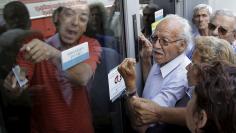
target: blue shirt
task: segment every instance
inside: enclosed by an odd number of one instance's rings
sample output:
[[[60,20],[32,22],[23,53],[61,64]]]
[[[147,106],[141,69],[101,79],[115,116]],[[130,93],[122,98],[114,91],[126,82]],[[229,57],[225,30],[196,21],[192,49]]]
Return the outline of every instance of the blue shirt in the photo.
[[[148,76],[143,93],[142,97],[144,98],[149,99],[157,103],[161,106],[172,107],[174,107],[177,101],[185,95],[185,91],[186,91],[188,87],[186,66],[191,62],[188,58],[183,52],[182,54],[177,57],[165,65],[161,67],[157,64],[154,64],[151,69]]]

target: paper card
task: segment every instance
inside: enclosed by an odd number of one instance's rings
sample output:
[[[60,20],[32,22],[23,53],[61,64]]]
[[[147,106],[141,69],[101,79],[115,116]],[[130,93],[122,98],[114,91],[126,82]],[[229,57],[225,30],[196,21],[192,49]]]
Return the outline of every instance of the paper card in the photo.
[[[163,17],[163,9],[161,9],[155,12],[155,21],[160,21]]]
[[[22,80],[21,78],[20,80],[20,69],[19,65],[16,65],[16,66],[12,68],[12,70],[15,76],[20,87],[22,87],[29,82],[28,81],[26,78]]]
[[[61,54],[62,70],[67,70],[69,68],[74,67],[72,66],[76,65],[81,62],[89,58],[89,51],[88,42],[84,42],[86,43],[78,44],[78,45],[64,51],[63,50]]]
[[[110,71],[108,75],[109,89],[110,100],[113,102],[120,96],[125,89],[125,84],[123,79],[121,75],[120,74],[117,69],[119,67],[116,67],[114,68]]]

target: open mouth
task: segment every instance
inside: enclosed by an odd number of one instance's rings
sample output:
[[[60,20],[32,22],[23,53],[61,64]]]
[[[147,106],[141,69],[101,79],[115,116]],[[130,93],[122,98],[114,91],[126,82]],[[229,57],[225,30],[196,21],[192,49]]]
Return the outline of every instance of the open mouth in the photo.
[[[158,50],[154,49],[153,50],[153,54],[154,56],[159,58],[163,56],[164,54],[164,53]]]
[[[76,36],[78,33],[78,31],[74,30],[68,30],[65,32],[67,32],[69,36]]]

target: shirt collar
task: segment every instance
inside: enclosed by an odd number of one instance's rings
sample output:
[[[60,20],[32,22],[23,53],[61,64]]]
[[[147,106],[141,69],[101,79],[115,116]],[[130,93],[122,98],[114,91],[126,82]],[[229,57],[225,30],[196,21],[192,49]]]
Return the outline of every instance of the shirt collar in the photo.
[[[56,33],[55,35],[50,38],[49,38],[47,42],[48,42],[56,48],[59,49],[63,49],[63,47],[62,43],[60,39],[59,33]],[[83,41],[85,37],[83,35],[78,39],[77,43],[79,44],[82,40]]]
[[[183,52],[182,54],[178,56],[174,59],[166,64],[160,68],[163,79],[164,78],[172,71],[179,65],[184,61],[185,55]]]
[[[232,46],[236,47],[236,39],[234,42],[233,40]]]
[[[48,42],[55,47],[55,48],[60,49],[62,46],[59,35],[57,32],[55,35],[49,38],[47,42]]]

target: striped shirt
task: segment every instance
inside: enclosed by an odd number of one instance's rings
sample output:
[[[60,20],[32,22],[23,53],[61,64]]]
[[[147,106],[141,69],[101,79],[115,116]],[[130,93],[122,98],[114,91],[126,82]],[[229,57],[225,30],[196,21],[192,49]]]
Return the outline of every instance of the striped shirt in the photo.
[[[28,89],[32,91],[32,104],[33,102],[31,121],[31,132],[34,133],[94,133],[93,129],[91,117],[91,113],[87,94],[85,86],[77,86],[71,83],[68,79],[64,77],[60,70],[50,61],[45,61],[35,64],[33,64],[24,60],[24,53],[20,53],[17,60],[18,64],[28,69],[28,77],[30,81],[30,88]],[[98,42],[90,37],[83,36],[79,39],[78,43],[88,42],[89,46],[90,58],[83,62],[91,66],[94,72],[100,56],[101,48]],[[71,94],[70,101],[70,105],[65,99],[64,92],[62,91],[66,89]],[[56,39],[53,41],[48,41],[48,43],[57,48],[59,48],[55,44],[59,38],[57,34],[50,39]]]

